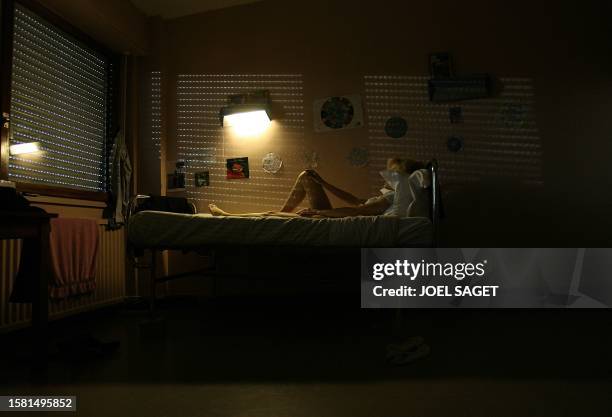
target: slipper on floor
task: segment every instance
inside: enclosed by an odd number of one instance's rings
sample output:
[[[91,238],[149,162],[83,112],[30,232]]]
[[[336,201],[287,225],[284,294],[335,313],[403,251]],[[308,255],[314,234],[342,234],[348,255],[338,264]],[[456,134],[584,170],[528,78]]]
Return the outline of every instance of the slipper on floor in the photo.
[[[389,344],[387,347],[387,353],[400,352],[404,352],[413,350],[420,345],[425,344],[425,339],[421,336],[414,336],[404,340],[398,344]]]
[[[429,355],[431,351],[430,347],[426,344],[422,344],[410,351],[400,352],[399,351],[392,354],[388,355],[387,359],[390,364],[395,365],[402,365],[410,363]]]

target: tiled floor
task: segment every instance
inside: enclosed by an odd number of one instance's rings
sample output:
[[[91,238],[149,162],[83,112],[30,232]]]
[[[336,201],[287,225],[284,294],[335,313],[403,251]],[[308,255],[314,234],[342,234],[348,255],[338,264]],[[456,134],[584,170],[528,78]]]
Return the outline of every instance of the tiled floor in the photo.
[[[55,341],[70,340],[78,333],[90,333],[102,339],[121,341],[117,354],[100,358],[86,351],[81,355],[56,353],[43,373],[31,373],[26,334],[6,335],[0,338],[3,362],[0,366],[3,393],[77,394],[79,415],[90,416],[400,416],[610,416],[612,404],[612,314],[605,311],[406,311],[404,334],[422,334],[433,348],[430,357],[404,367],[390,367],[385,361],[385,345],[392,340],[391,312],[359,310],[359,306],[330,296],[305,296],[301,297],[236,297],[213,300],[178,298],[163,302],[157,320],[152,320],[139,308],[120,307],[54,323],[52,329]]]

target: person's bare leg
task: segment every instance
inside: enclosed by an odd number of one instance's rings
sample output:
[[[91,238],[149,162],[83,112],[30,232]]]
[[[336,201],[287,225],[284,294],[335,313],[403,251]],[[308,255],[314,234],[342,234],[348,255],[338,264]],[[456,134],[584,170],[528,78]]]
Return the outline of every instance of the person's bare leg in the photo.
[[[306,175],[303,171],[297,178],[295,183],[290,192],[288,197],[286,201],[280,210],[282,212],[291,212],[302,202],[306,195],[306,191],[303,183],[303,179]]]
[[[300,173],[285,203],[279,212],[271,211],[267,212],[247,213],[232,213],[222,210],[214,204],[209,204],[209,211],[214,216],[260,217],[265,216],[277,216],[294,217],[299,215],[291,212],[306,198],[308,198],[309,204],[309,208],[321,210],[331,209],[332,207],[328,197],[321,184],[317,182],[305,171]]]
[[[332,208],[330,201],[322,186],[311,177],[304,170],[298,177],[285,203],[281,209],[281,212],[291,212],[307,197],[309,201],[310,208],[323,210]]]
[[[300,216],[294,213],[280,212],[275,212],[271,211],[267,212],[240,213],[231,213],[223,210],[214,204],[209,204],[209,209],[210,213],[214,216],[222,216],[245,217],[261,217],[272,216],[291,217],[295,217]]]

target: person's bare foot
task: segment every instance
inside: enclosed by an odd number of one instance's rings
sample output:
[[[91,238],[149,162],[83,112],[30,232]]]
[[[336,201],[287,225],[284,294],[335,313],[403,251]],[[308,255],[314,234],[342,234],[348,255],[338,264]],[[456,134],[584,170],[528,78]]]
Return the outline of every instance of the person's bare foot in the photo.
[[[230,215],[230,214],[224,211],[219,208],[214,204],[209,204],[209,209],[210,213],[214,216],[226,216]]]

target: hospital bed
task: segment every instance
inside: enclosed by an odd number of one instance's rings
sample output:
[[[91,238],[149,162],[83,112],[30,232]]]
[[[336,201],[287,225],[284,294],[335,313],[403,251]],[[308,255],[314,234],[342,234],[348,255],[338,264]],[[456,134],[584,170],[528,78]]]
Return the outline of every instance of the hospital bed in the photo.
[[[128,225],[128,241],[130,249],[138,259],[147,251],[151,252],[150,263],[134,262],[136,268],[150,268],[150,310],[154,309],[156,294],[156,284],[196,274],[208,275],[214,278],[218,271],[208,268],[186,273],[157,277],[157,253],[166,250],[192,251],[217,256],[224,251],[234,251],[237,247],[256,250],[264,256],[277,257],[281,247],[284,257],[294,249],[298,254],[306,249],[319,251],[358,252],[361,247],[428,247],[437,245],[441,207],[437,162],[433,160],[427,166],[431,176],[429,217],[361,216],[341,218],[269,217],[222,217],[196,213],[195,206],[184,199],[166,199],[158,197],[139,196],[129,208]],[[156,199],[163,204],[150,204],[150,199]]]

